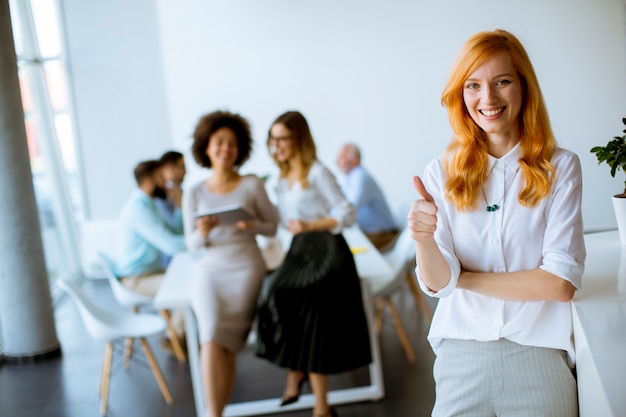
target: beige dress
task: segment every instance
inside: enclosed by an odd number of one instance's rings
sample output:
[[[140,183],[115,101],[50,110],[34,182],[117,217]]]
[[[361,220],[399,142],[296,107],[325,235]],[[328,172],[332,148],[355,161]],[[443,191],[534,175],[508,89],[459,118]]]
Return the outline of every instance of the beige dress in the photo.
[[[186,242],[189,250],[200,258],[195,264],[193,284],[192,306],[198,323],[200,342],[213,341],[234,352],[239,351],[245,343],[255,312],[256,302],[262,281],[266,274],[266,267],[255,238],[255,234],[274,235],[276,231],[278,216],[275,208],[269,200],[262,181],[254,175],[245,175],[234,190],[226,194],[216,194],[209,191],[202,182],[185,191],[183,205],[183,216]],[[195,225],[195,213],[208,209],[237,203],[256,218],[256,224],[253,230],[240,230],[233,224],[217,225],[206,238],[202,237]]]

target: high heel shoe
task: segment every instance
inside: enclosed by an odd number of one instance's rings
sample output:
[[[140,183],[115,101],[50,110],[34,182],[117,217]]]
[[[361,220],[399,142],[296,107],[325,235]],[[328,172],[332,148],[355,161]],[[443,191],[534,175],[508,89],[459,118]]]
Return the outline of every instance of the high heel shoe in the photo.
[[[298,392],[296,395],[287,397],[283,396],[282,401],[280,405],[281,407],[284,406],[297,402],[299,399],[300,393],[302,389],[303,384],[307,381],[308,381],[308,374],[305,373],[299,381],[298,384]]]
[[[338,417],[338,415],[336,412],[334,408],[330,407],[329,411],[323,414],[319,414],[313,413],[313,417]]]

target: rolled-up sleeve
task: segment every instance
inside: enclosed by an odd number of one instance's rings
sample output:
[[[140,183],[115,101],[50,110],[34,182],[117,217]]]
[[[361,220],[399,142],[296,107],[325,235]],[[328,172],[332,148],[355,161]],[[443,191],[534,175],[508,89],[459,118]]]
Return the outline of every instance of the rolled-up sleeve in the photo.
[[[330,217],[336,220],[338,224],[333,230],[329,231],[334,234],[340,233],[343,228],[351,226],[356,222],[356,209],[347,199],[341,190],[334,176],[326,167],[320,166],[320,170],[318,175],[315,179],[317,188],[329,206],[329,211]]]
[[[543,262],[540,268],[572,283],[576,288],[580,290],[586,255],[584,243],[583,226],[581,209],[582,191],[582,173],[579,158],[574,154],[568,154],[567,159],[558,163],[555,183],[553,187],[550,206],[546,212],[546,222],[547,226],[544,237],[543,256]]]

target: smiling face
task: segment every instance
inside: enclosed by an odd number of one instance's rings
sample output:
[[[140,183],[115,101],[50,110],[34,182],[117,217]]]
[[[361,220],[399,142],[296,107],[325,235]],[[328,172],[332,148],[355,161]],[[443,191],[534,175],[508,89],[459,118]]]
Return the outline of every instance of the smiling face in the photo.
[[[298,153],[293,134],[286,126],[280,123],[277,123],[272,126],[270,130],[270,135],[268,141],[268,145],[270,150],[278,162],[285,162],[292,158],[294,158]]]
[[[485,132],[491,145],[495,144],[499,147],[512,148],[519,139],[519,115],[522,104],[522,84],[508,54],[504,53],[498,53],[484,63],[473,72],[464,83],[463,92],[463,98],[466,108],[474,122]]]
[[[238,145],[237,138],[233,130],[227,127],[222,127],[217,130],[210,136],[207,148],[206,153],[210,160],[213,168],[233,168],[238,155]]]

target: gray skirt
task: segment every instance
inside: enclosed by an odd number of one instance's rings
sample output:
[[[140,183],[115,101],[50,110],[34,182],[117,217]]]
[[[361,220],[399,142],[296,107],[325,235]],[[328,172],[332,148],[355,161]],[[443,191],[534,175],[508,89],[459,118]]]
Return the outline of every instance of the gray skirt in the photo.
[[[267,270],[261,254],[255,240],[250,240],[231,244],[211,246],[205,252],[202,259],[198,263],[194,272],[192,305],[198,324],[200,342],[215,342],[233,352],[241,350],[244,346],[254,317],[258,295]]]

